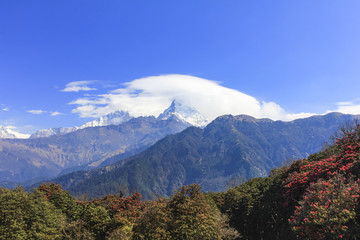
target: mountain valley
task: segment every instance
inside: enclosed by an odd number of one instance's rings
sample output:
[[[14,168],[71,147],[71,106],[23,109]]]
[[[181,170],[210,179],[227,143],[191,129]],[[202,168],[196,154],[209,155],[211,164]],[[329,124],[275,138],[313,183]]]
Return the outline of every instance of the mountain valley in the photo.
[[[265,177],[271,169],[279,166],[288,160],[293,160],[306,157],[324,147],[334,133],[346,122],[353,122],[358,116],[333,113],[322,116],[315,116],[290,122],[274,121],[267,119],[256,119],[245,115],[235,116],[228,115],[219,117],[203,129],[194,127],[190,127],[180,133],[166,137],[142,152],[120,162],[121,156],[116,155],[110,158],[115,163],[95,170],[74,172],[60,177],[51,181],[58,183],[76,195],[86,194],[92,197],[99,197],[111,193],[123,192],[129,194],[139,191],[146,199],[152,199],[161,196],[168,196],[176,189],[183,185],[198,183],[207,191],[219,191],[224,190],[230,181],[238,179],[246,180],[255,177]]]

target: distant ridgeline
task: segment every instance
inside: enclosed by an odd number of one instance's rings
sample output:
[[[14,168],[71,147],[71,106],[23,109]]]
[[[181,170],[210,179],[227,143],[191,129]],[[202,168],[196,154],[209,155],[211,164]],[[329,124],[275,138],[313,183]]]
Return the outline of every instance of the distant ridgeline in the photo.
[[[263,239],[307,239],[311,240],[344,239],[360,239],[360,124],[351,128],[343,128],[337,135],[332,145],[304,159],[298,160],[289,165],[273,169],[268,177],[255,178],[222,192],[202,192],[199,184],[185,185],[175,190],[169,198],[144,201],[140,193],[136,192],[127,197],[121,192],[90,200],[84,194],[77,200],[57,184],[43,184],[28,194],[20,186],[13,190],[0,188],[0,239],[130,239],[134,240],[147,239],[173,240],[192,239],[225,239],[229,240],[244,239],[254,240]],[[175,146],[181,143],[196,144],[191,140],[198,136],[218,136],[221,131],[213,130],[217,122],[212,122],[213,126],[203,131],[196,128],[191,128],[175,136],[168,137],[145,151],[153,157],[158,156],[157,144],[171,143]],[[235,117],[225,116],[218,119],[218,123],[233,122],[272,122],[265,120],[257,120],[241,116]],[[227,129],[233,131],[236,124],[222,128],[224,135],[228,134]],[[189,146],[186,146],[176,154],[188,155]],[[132,160],[128,160],[121,165],[124,166],[143,156],[142,152]],[[150,167],[160,163],[150,161],[146,167]],[[143,168],[128,174],[146,174],[138,171]],[[135,162],[134,169],[141,162]],[[245,128],[254,134],[253,129]],[[112,171],[109,166],[107,174]],[[168,152],[167,156],[171,156],[172,152]],[[119,166],[113,165],[113,170]]]
[[[152,116],[142,117],[136,117],[130,116],[128,112],[117,111],[85,124],[81,127],[44,129],[37,132],[28,139],[2,139],[9,138],[9,134],[2,133],[4,129],[0,127],[0,186],[15,186],[20,183],[27,185],[41,180],[48,179],[71,172],[79,170],[86,170],[107,165],[113,162],[108,158],[117,155],[117,161],[135,154],[147,148],[165,136],[179,132],[190,126],[194,126],[203,127],[209,122],[196,110],[186,105],[180,103],[174,100],[168,108],[161,114],[157,117]]]
[[[128,194],[139,192],[147,199],[152,199],[162,196],[168,196],[181,186],[195,183],[199,183],[205,191],[222,191],[235,183],[255,177],[266,177],[270,170],[281,165],[286,161],[305,158],[323,148],[340,126],[347,122],[353,122],[358,116],[331,113],[326,115],[318,116],[287,122],[264,119],[256,119],[245,115],[235,116],[222,116],[216,119],[203,129],[194,127],[190,127],[180,133],[167,136],[142,152],[120,162],[115,162],[121,159],[121,155],[114,155],[107,161],[116,163],[97,169],[75,172],[51,180],[58,183],[75,195],[85,194],[91,197],[100,197],[108,194],[121,192]]]

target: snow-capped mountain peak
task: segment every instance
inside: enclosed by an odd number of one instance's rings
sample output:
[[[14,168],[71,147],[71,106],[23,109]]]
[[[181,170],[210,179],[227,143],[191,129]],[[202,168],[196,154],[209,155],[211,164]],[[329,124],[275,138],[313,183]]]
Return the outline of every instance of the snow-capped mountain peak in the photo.
[[[99,118],[93,121],[85,123],[85,124],[79,127],[64,127],[56,128],[42,129],[32,134],[30,138],[34,138],[47,137],[54,135],[60,134],[64,134],[72,132],[89,127],[105,126],[110,125],[115,125],[123,123],[128,121],[133,118],[128,112],[124,111],[119,111],[119,110]]]
[[[112,125],[117,125],[128,121],[133,118],[127,111],[118,110],[114,112],[99,118],[91,122],[86,123],[79,128],[81,129],[89,127],[103,126]]]
[[[23,134],[16,131],[11,127],[1,126],[0,124],[0,139],[3,138],[12,138],[12,139],[16,138],[20,138],[25,139],[30,137],[30,135],[28,134]]]
[[[60,128],[55,128],[43,129],[39,130],[31,135],[30,138],[35,138],[48,137],[54,135],[60,134],[64,134],[69,133],[75,131],[79,129],[79,127],[58,127]]]
[[[170,106],[162,113],[158,116],[158,119],[163,120],[165,120],[170,119],[175,117],[181,121],[188,123],[190,125],[196,126],[198,127],[202,127],[206,126],[209,122],[204,116],[199,113],[196,109],[182,103],[176,100],[173,100]]]
[[[30,138],[48,137],[53,135],[70,133],[77,130],[92,127],[112,125],[116,125],[124,123],[134,118],[127,111],[117,110],[117,111],[101,117],[93,121],[85,123],[85,124],[79,127],[69,127],[71,128],[62,127],[58,128],[42,129],[32,134]],[[203,127],[207,125],[209,121],[195,109],[180,102],[176,100],[174,100],[169,107],[163,113],[159,115],[158,119],[162,120],[166,120],[175,118],[176,120],[181,121],[191,126]]]

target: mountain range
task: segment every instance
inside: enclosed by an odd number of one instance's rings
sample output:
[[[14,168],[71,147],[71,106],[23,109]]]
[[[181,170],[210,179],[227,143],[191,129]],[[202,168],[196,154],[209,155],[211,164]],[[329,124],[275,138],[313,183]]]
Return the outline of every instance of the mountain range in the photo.
[[[10,139],[25,139],[30,137],[31,136],[27,134],[23,134],[18,132],[14,130],[10,127],[1,126],[0,124],[0,139],[5,139],[3,138]]]
[[[72,127],[62,127],[45,129],[41,129],[30,135],[28,134],[22,134],[11,129],[0,125],[0,139],[15,139],[38,138],[47,137],[55,135],[65,134],[89,127],[93,127],[113,125],[118,125],[126,122],[134,118],[129,112],[120,110],[118,110],[107,115],[101,117],[93,121],[85,123],[79,127],[76,126]],[[174,117],[176,121],[180,121],[191,126],[204,127],[209,123],[208,119],[201,114],[195,109],[180,102],[176,100],[173,100],[170,106],[164,112],[160,114],[157,118],[161,120],[167,120]]]
[[[30,136],[30,138],[34,138],[47,137],[54,135],[61,134],[65,134],[89,127],[96,127],[101,126],[116,125],[121,124],[130,120],[133,118],[128,112],[118,110],[93,121],[89,122],[86,123],[79,127],[62,127],[58,128],[42,129],[34,133]]]
[[[293,160],[306,157],[320,150],[341,125],[359,118],[359,116],[332,113],[326,115],[318,116],[286,122],[267,119],[256,119],[247,115],[231,116],[220,116],[204,128],[190,127],[179,133],[167,136],[145,150],[131,157],[122,160],[121,155],[114,155],[109,159],[116,163],[88,171],[79,171],[58,177],[51,181],[58,183],[75,195],[87,194],[91,197],[99,197],[106,194],[123,192],[129,194],[136,191],[140,192],[146,199],[152,199],[161,196],[168,196],[180,186],[197,182],[202,185],[205,191],[219,191],[224,189],[230,181],[238,179],[246,180],[250,178],[267,176],[270,170],[282,164],[288,160]]]
[[[158,116],[158,119],[165,120],[169,119],[173,119],[187,123],[191,126],[200,127],[204,127],[209,123],[208,119],[201,114],[195,109],[180,102],[173,100],[170,106],[170,107]]]
[[[129,194],[135,191],[141,192],[145,198],[151,199],[160,196],[168,196],[176,189],[185,184],[200,183],[206,191],[221,191],[232,182],[247,180],[247,178],[267,176],[270,170],[289,160],[304,158],[315,152],[319,151],[342,124],[359,119],[359,116],[334,113],[286,122],[267,119],[257,119],[245,115],[233,116],[229,115],[221,116],[210,123],[195,109],[175,100],[159,117],[149,116],[135,117],[124,111],[117,111],[81,126],[69,128],[56,128],[41,130],[34,134],[28,139],[15,139],[20,135],[9,135],[9,129],[5,128],[8,139],[0,139],[0,186],[11,187],[20,183],[29,186],[34,183],[44,181],[53,181],[60,184],[75,195],[86,194],[92,197],[99,197],[105,194],[122,192]]]
[[[118,156],[117,160],[128,157],[145,149],[167,135],[179,132],[192,125],[184,120],[189,118],[189,112],[195,114],[197,120],[199,114],[195,110],[181,105],[177,102],[173,101],[170,107],[161,114],[161,118],[149,117],[132,117],[127,113],[119,111],[99,119],[80,128],[71,130],[64,128],[52,129],[44,130],[41,137],[32,137],[29,139],[0,139],[0,181],[2,186],[8,186],[25,182],[51,178],[63,174],[78,170],[85,170],[101,166],[112,163],[111,156]],[[184,118],[180,116],[188,116]]]

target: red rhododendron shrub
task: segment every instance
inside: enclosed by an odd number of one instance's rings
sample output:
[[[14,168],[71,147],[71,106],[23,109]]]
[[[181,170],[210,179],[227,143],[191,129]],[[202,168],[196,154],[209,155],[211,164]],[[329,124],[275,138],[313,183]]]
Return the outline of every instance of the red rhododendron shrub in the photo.
[[[360,156],[360,125],[357,126],[347,131],[344,131],[342,138],[338,138],[335,144],[335,153],[331,156],[313,161],[309,159],[305,160],[301,160],[296,164],[300,165],[298,171],[292,172],[290,173],[285,182],[285,186],[287,190],[285,194],[288,203],[299,198],[310,184],[316,182],[320,179],[328,179],[339,173],[343,174],[347,177],[352,177],[360,174],[360,166],[359,162]]]
[[[99,205],[105,208],[108,212],[111,217],[117,220],[118,223],[124,223],[128,224],[128,222],[133,223],[139,218],[143,210],[145,204],[142,200],[142,197],[140,193],[134,193],[134,195],[123,198],[117,195],[108,195],[100,199],[96,199],[92,201],[95,205]]]
[[[47,199],[48,199],[57,194],[63,192],[61,185],[53,183],[42,183],[38,188],[39,191],[43,193],[46,198]]]
[[[342,238],[349,239],[353,236],[352,230],[357,227],[354,227],[356,214],[355,212],[355,208],[358,202],[360,191],[359,181],[353,181],[347,182],[343,175],[339,174],[335,174],[333,178],[326,180],[321,179],[317,182],[311,184],[304,196],[304,198],[296,208],[294,215],[289,221],[294,232],[302,239],[338,239]]]
[[[80,212],[80,208],[76,202],[73,196],[68,192],[63,190],[61,186],[61,185],[53,183],[44,183],[39,186],[37,190],[38,191],[51,203],[58,209],[62,211],[69,218],[73,220],[75,220],[79,218]]]

